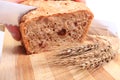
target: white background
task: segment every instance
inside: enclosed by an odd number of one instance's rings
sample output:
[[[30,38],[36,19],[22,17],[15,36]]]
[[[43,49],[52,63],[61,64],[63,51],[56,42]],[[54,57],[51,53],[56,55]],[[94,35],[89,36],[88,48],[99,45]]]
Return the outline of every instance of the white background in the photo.
[[[4,32],[0,31],[0,59],[2,55],[2,50],[4,38]]]
[[[120,0],[86,0],[86,3],[87,5],[91,10],[94,14],[95,19],[100,20],[101,20],[103,24],[109,26],[109,28],[113,33],[117,33],[120,39]]]

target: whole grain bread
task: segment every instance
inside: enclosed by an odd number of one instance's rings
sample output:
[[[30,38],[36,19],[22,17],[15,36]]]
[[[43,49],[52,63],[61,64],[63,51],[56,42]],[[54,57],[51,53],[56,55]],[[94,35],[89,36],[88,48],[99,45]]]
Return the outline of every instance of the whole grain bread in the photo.
[[[93,14],[91,12],[88,7],[86,7],[83,3],[71,1],[31,1],[27,2],[24,2],[24,4],[30,5],[38,7],[37,9],[29,12],[22,17],[20,23],[20,30],[21,32],[23,45],[25,46],[28,55],[29,54],[38,53],[42,51],[45,51],[52,50],[65,45],[71,45],[77,43],[81,43],[79,42],[84,41],[84,39],[87,33],[90,26],[91,22],[93,18]]]

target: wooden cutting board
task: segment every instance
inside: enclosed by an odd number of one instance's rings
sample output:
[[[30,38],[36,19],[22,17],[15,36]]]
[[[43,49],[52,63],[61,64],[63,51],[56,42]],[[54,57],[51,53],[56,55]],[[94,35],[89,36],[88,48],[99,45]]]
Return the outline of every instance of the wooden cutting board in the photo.
[[[48,60],[46,57],[48,56],[44,53],[39,54],[27,55],[26,56],[25,51],[21,45],[20,42],[15,41],[10,35],[8,31],[6,30],[5,34],[4,45],[3,49],[2,58],[0,64],[0,80],[120,80],[120,54],[118,54],[116,58],[107,64],[91,71],[89,70],[80,70],[79,68],[73,67],[53,67],[50,65],[48,65]],[[92,34],[95,32],[96,34],[107,35],[108,35],[106,32],[107,30],[103,28],[102,29],[103,25],[100,24],[96,22],[94,23],[93,23],[90,34]],[[114,41],[114,45],[119,43],[115,42]],[[113,36],[111,33],[110,36]]]

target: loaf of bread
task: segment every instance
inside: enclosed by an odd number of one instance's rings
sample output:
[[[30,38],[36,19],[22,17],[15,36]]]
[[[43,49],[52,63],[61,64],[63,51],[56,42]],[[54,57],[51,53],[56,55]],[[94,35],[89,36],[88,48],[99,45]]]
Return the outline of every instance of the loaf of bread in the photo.
[[[28,55],[29,54],[38,53],[42,51],[46,51],[55,49],[62,46],[64,49],[64,45],[70,45],[73,43],[79,43],[82,41],[84,41],[84,39],[87,33],[90,26],[91,22],[93,18],[93,14],[91,12],[88,7],[86,7],[83,3],[71,1],[29,1],[27,4],[25,1],[25,4],[34,6],[39,7],[35,10],[33,10],[24,15],[21,19],[20,24],[20,29],[22,38],[22,42],[26,49]]]

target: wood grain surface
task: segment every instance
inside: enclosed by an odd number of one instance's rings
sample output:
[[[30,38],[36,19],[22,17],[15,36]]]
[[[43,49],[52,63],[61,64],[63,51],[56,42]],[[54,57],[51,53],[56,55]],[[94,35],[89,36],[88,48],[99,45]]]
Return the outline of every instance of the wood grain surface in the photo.
[[[2,58],[0,62],[0,80],[120,80],[120,54],[117,54],[116,58],[107,64],[104,65],[100,67],[93,70],[80,70],[79,68],[73,67],[58,67],[52,66],[48,64],[49,59],[46,57],[49,56],[45,53],[29,55],[26,55],[25,52],[24,48],[22,47],[20,42],[15,41],[11,36],[7,30],[5,32],[4,46],[2,56]],[[101,26],[97,28],[95,28],[91,29],[91,34],[94,32],[96,32],[96,34],[108,35],[109,34],[103,32],[107,30],[102,28],[100,27],[103,26],[97,23],[93,23],[92,27]],[[114,46],[116,44],[118,44],[118,42],[114,42]],[[112,34],[109,35],[113,36]]]

